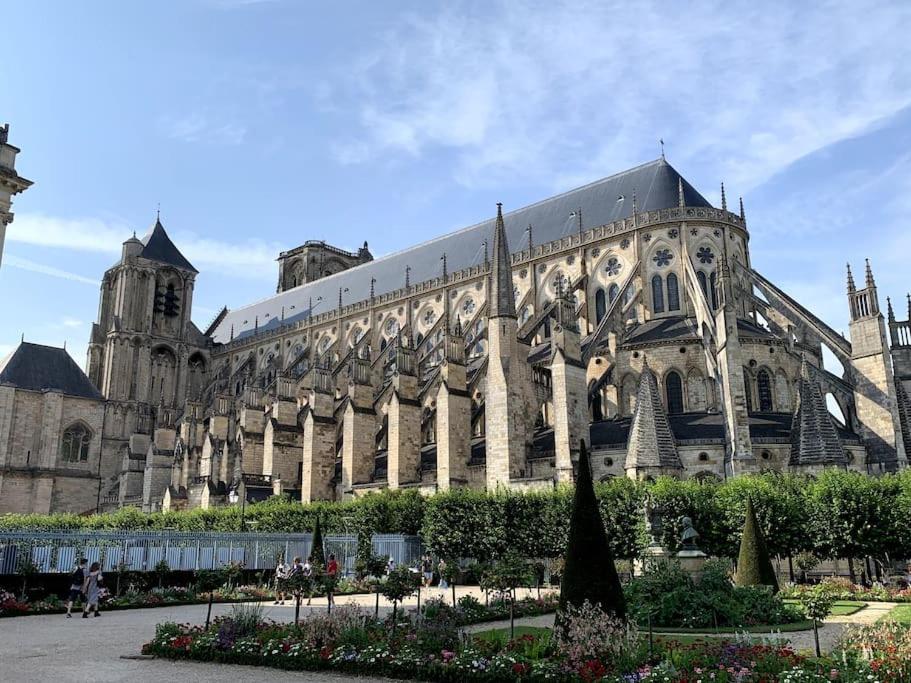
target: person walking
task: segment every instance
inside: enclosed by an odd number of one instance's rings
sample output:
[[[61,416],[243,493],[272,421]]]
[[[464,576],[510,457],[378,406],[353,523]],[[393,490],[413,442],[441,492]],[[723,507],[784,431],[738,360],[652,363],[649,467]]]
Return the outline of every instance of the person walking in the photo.
[[[289,577],[289,567],[285,564],[283,556],[276,565],[275,574],[276,598],[274,605],[284,605],[286,594],[285,588],[287,580]]]
[[[392,555],[389,555],[386,567],[386,572],[388,576],[395,568],[395,561]]]
[[[447,572],[447,564],[444,559],[440,558],[438,565],[438,571],[440,577],[438,587],[442,590],[446,590],[448,587],[448,582],[446,578]]]
[[[330,554],[328,559],[326,568],[327,582],[327,591],[328,605],[331,607],[334,603],[334,593],[335,583],[338,577],[339,570],[339,566],[334,554]]]
[[[75,568],[71,574],[68,600],[66,604],[66,618],[72,618],[71,611],[75,601],[83,597],[83,588],[87,574],[87,558],[80,558],[75,564]]]
[[[433,578],[433,566],[431,556],[428,554],[423,557],[421,566],[423,575],[424,586],[428,588],[431,586]]]
[[[89,612],[94,611],[94,617],[100,616],[98,608],[100,589],[100,584],[103,580],[99,562],[93,562],[90,567],[84,582],[82,591],[85,596],[85,604],[82,617],[87,619]]]

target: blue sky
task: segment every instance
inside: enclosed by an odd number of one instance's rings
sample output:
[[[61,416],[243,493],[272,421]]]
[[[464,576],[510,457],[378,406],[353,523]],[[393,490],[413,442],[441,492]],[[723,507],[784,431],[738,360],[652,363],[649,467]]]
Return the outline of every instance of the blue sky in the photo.
[[[233,308],[274,292],[277,252],[314,238],[355,249],[366,238],[376,256],[487,218],[498,200],[511,209],[655,158],[663,137],[670,162],[716,204],[722,179],[732,202],[744,195],[755,266],[842,331],[847,329],[844,264],[871,258],[882,297],[891,294],[903,316],[911,235],[911,43],[903,33],[911,23],[909,3],[583,3],[290,2],[246,0],[190,0],[153,3],[31,2],[4,5],[3,57],[0,61],[0,122],[11,122],[10,142],[22,148],[16,168],[36,184],[17,199],[0,275],[0,356],[20,338],[67,346],[80,363],[97,307],[99,277],[118,258],[121,241],[153,223],[157,204],[168,232],[199,270],[193,318],[202,329],[225,303]]]

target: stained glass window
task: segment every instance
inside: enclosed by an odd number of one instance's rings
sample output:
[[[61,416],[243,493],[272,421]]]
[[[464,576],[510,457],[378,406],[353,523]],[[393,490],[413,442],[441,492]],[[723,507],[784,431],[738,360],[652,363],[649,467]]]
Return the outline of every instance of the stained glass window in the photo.
[[[664,306],[663,283],[661,276],[654,275],[651,282],[652,283],[653,313],[660,313],[664,312]]]
[[[658,267],[664,267],[670,264],[673,258],[673,256],[669,249],[658,249],[652,259]]]
[[[67,429],[64,433],[61,442],[61,448],[60,452],[62,461],[71,463],[80,462],[86,462],[88,458],[88,452],[92,437],[92,435],[88,428],[81,424],[75,424]]]
[[[675,273],[669,273],[667,277],[667,288],[668,310],[671,311],[680,311],[680,304],[678,284],[678,279]]]

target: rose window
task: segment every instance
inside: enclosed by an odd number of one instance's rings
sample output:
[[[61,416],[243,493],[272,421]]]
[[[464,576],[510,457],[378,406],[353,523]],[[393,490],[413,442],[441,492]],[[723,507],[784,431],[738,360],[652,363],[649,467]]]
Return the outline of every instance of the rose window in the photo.
[[[389,318],[385,325],[385,331],[388,336],[393,336],[397,334],[399,330],[399,325],[398,321],[394,318]]]
[[[714,259],[714,255],[710,248],[706,247],[701,247],[697,252],[697,256],[702,264],[711,264]]]
[[[613,277],[619,274],[622,269],[622,265],[616,257],[610,257],[607,261],[605,269],[608,275]]]
[[[426,326],[432,326],[436,319],[436,314],[433,309],[427,309],[423,316],[423,321]]]
[[[467,316],[472,316],[476,308],[476,304],[473,298],[468,297],[463,301],[461,309],[463,313]]]
[[[655,254],[652,259],[655,264],[659,267],[664,267],[669,265],[673,258],[673,256],[669,249],[659,249]]]

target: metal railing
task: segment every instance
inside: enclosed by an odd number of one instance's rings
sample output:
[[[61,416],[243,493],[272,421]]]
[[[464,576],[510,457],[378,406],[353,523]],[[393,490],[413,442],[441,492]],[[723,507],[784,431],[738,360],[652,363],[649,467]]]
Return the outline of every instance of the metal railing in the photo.
[[[112,572],[120,566],[129,571],[153,571],[160,562],[165,561],[171,570],[194,571],[200,569],[215,569],[232,562],[242,563],[246,569],[259,570],[274,569],[278,558],[283,557],[289,562],[295,557],[307,558],[311,551],[312,537],[310,533],[230,533],[163,531],[0,531],[0,575],[18,574],[30,563],[38,573],[70,573],[78,558],[83,557],[90,562],[100,562],[103,571]],[[420,537],[400,535],[373,535],[372,542],[374,553],[386,557],[392,556],[397,564],[415,565],[421,556],[422,548]],[[343,534],[324,536],[326,555],[335,554],[343,574],[347,576],[353,574],[357,547],[357,534]]]

